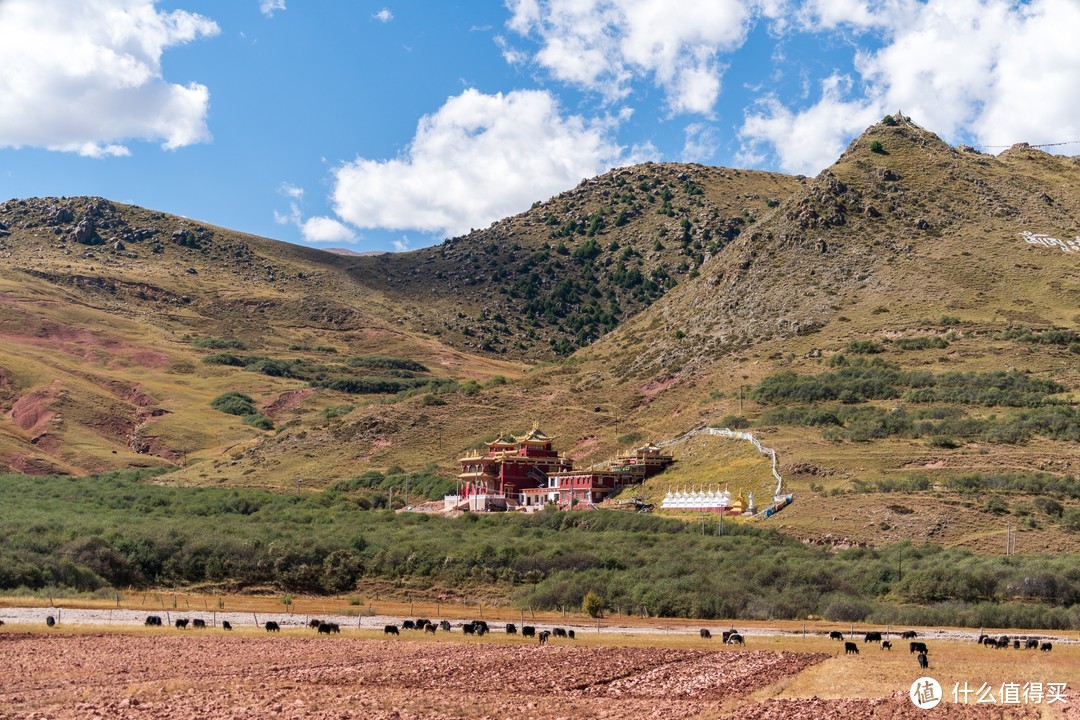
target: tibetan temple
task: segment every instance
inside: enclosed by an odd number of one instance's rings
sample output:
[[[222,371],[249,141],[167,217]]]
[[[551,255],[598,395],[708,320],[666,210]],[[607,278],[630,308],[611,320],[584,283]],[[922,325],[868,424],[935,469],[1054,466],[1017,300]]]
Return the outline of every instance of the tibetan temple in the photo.
[[[535,423],[525,436],[508,438],[502,435],[487,444],[487,453],[474,452],[460,459],[461,471],[458,477],[458,495],[445,497],[445,509],[468,509],[474,511],[533,510],[551,503],[563,508],[593,508],[617,489],[637,484],[662,471],[673,462],[673,458],[654,445],[646,445],[632,450],[609,461],[585,470],[574,470],[572,461],[560,455],[552,447],[553,438],[546,436]]]

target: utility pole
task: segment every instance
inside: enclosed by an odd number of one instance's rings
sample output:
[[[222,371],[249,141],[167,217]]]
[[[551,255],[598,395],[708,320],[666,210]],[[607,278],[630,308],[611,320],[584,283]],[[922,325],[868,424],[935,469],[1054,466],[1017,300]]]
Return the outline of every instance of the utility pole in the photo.
[[[898,580],[902,580],[902,546],[898,546]]]

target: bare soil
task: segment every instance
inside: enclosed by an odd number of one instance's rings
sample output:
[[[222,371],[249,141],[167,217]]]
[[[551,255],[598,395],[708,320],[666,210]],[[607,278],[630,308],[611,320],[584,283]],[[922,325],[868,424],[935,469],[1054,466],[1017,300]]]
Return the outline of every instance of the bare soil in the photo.
[[[61,718],[311,718],[550,718],[642,718],[671,720],[723,713],[725,703],[766,687],[828,657],[820,653],[700,651],[644,648],[604,648],[551,644],[542,646],[531,640],[498,644],[460,639],[431,641],[345,637],[226,635],[218,631],[190,632],[185,637],[164,629],[159,635],[106,633],[74,634],[0,633],[0,667],[5,668],[0,689],[0,717],[16,719]]]
[[[250,628],[227,633],[218,629],[178,631],[168,627],[102,631],[92,627],[27,631],[20,623],[0,630],[0,717],[13,720],[76,719],[191,719],[306,718],[318,719],[520,718],[548,720],[585,718],[666,720],[720,718],[797,720],[827,718],[963,718],[967,720],[1075,717],[1079,698],[1071,687],[1067,704],[1012,706],[943,703],[930,712],[916,709],[903,692],[892,690],[880,697],[844,697],[863,693],[876,665],[888,661],[893,676],[903,657],[870,654],[861,661],[821,651],[717,650],[588,644],[590,640],[552,640],[546,645],[500,633],[484,638],[466,638],[458,632],[433,636],[408,632],[386,639],[376,629],[344,630],[341,635],[319,636],[296,627],[272,635]],[[821,694],[793,696],[808,681]],[[834,679],[827,688],[813,679],[822,673]],[[859,666],[869,675],[859,682]]]

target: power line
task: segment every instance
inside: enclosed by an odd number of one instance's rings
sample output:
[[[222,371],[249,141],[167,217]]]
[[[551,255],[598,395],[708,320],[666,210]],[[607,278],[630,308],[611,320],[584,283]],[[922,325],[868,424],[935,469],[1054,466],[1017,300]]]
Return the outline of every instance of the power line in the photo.
[[[1067,141],[1050,143],[1036,144],[1028,144],[1028,146],[1034,148],[1053,147],[1080,143],[1080,139],[1073,141]],[[1010,148],[1017,144],[1025,144],[1023,143],[1015,143],[1012,145],[974,145],[971,147],[980,148],[994,149],[999,148]]]

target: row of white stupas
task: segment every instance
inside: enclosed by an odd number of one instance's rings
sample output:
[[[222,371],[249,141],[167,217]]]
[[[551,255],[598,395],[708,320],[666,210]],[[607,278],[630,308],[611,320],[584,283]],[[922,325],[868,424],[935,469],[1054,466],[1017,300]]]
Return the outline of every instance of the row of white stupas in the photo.
[[[662,509],[687,510],[726,509],[732,506],[732,494],[727,490],[720,491],[698,490],[685,491],[679,490],[667,492],[661,504]],[[753,507],[753,494],[749,494],[748,506]]]

